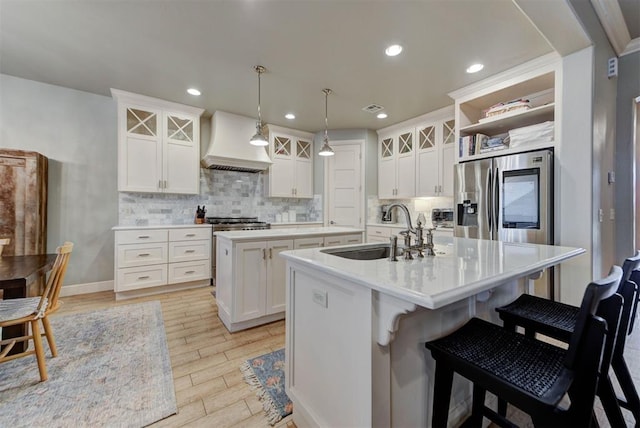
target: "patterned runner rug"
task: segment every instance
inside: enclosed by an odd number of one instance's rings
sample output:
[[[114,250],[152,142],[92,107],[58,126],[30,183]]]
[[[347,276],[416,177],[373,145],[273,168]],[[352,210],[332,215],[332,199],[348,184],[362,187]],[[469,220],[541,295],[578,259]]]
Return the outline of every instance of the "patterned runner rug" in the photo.
[[[160,302],[155,301],[139,304],[127,305],[85,313],[50,317],[58,349],[58,357],[52,358],[45,338],[43,337],[49,380],[40,383],[35,355],[0,364],[0,427],[142,427],[176,413],[177,409],[171,369]]]
[[[273,425],[293,412],[293,404],[285,392],[285,381],[284,366],[285,362],[284,349],[281,349],[258,357],[247,360],[240,368],[246,382],[254,389],[256,389],[258,398],[262,401],[269,423]]]

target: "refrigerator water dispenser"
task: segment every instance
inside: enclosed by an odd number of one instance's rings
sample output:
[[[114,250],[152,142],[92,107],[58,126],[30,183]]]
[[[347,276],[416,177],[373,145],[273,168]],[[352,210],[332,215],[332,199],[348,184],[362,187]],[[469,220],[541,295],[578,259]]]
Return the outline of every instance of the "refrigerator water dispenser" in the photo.
[[[457,226],[478,227],[478,203],[472,203],[471,200],[464,200],[463,202],[457,204]]]

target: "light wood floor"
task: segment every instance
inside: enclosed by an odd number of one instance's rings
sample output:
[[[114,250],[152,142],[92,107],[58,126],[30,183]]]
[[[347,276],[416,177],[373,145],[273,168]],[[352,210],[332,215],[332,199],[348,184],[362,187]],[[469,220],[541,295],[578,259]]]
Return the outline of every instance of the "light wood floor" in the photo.
[[[215,299],[211,294],[212,287],[207,287],[115,302],[114,292],[105,292],[63,297],[64,305],[55,316],[65,314],[153,300],[161,302],[173,374],[179,413],[157,423],[151,427],[270,427],[262,407],[255,394],[243,380],[239,367],[246,359],[261,355],[284,347],[285,333],[284,320],[236,333],[229,333],[218,318]],[[278,423],[276,427],[296,427],[289,416]]]
[[[215,299],[211,294],[212,287],[207,287],[115,302],[114,292],[106,292],[64,297],[64,305],[56,315],[129,304],[142,301],[157,300],[161,301],[173,373],[178,409],[178,414],[157,423],[151,427],[270,427],[255,394],[243,380],[239,368],[245,360],[284,347],[285,333],[284,320],[236,333],[229,333],[218,318]],[[640,391],[640,323],[636,322],[633,334],[628,337],[624,356]],[[595,409],[601,428],[609,426],[598,400]],[[278,428],[296,428],[290,416],[277,423]],[[513,419],[525,426],[531,426],[529,417],[521,413]],[[633,426],[633,419],[629,411],[623,410],[629,426]]]

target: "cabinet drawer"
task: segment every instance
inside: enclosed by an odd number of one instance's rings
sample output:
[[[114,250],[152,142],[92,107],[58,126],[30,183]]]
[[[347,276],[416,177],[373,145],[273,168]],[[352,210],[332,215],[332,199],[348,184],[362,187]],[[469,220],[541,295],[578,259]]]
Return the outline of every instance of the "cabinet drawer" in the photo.
[[[318,237],[316,238],[302,238],[294,240],[294,249],[300,249],[315,248],[322,247],[324,243],[324,237]]]
[[[168,283],[176,283],[193,281],[198,280],[205,280],[210,278],[211,270],[210,262],[206,261],[173,263],[168,265]]]
[[[198,228],[187,228],[169,229],[169,241],[181,241],[204,240],[206,239],[211,240],[212,236],[212,232],[211,228],[202,227]]]
[[[153,243],[151,244],[140,244],[118,245],[117,250],[117,264],[118,268],[150,265],[166,263],[168,259],[167,254],[167,243]]]
[[[189,241],[169,242],[169,263],[209,259],[211,255],[211,236],[208,240]]]
[[[392,228],[387,227],[373,226],[367,226],[367,234],[368,236],[389,237],[392,235]]]
[[[152,229],[148,230],[136,230],[116,231],[116,245],[121,244],[150,243],[166,242],[168,238],[168,234],[166,229]]]
[[[362,234],[354,234],[350,235],[344,235],[343,234],[342,239],[345,245],[359,244],[362,243]]]
[[[343,236],[328,236],[324,237],[324,246],[327,247],[337,246],[344,245],[344,241]]]
[[[117,269],[117,279],[115,291],[119,292],[137,289],[166,285],[167,283],[167,264],[159,265]]]

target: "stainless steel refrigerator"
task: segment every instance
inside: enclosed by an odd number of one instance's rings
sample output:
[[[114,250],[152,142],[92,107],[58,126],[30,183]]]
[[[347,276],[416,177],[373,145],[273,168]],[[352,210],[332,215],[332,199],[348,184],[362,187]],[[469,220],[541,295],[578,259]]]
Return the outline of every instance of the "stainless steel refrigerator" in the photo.
[[[553,150],[541,150],[532,152],[482,159],[458,164],[454,173],[454,236],[461,237],[544,244],[553,244]],[[552,275],[546,273],[536,285],[536,293],[545,294],[550,298],[554,298]]]

